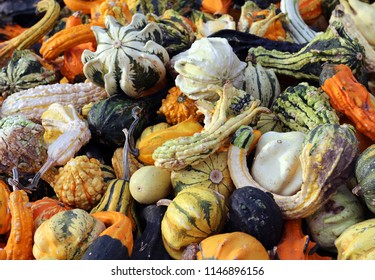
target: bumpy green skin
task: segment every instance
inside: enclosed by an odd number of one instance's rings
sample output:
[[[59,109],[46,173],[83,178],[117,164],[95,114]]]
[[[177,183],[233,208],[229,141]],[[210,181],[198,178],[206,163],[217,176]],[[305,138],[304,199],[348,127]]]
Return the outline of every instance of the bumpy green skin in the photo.
[[[47,158],[47,149],[43,138],[44,130],[43,126],[35,123],[19,115],[6,117],[0,120],[0,159],[1,157],[0,166],[0,173],[3,174],[12,175],[12,167],[17,167],[19,173],[21,177],[26,174],[37,172],[41,167]]]
[[[300,131],[306,133],[320,124],[330,123],[333,124],[339,124],[339,118],[336,112],[330,104],[328,96],[319,88],[312,86],[305,82],[302,82],[295,86],[290,86],[283,91],[276,99],[271,109],[287,128],[293,131]]]
[[[15,50],[12,55],[12,57],[8,64],[0,70],[0,92],[4,98],[16,92],[36,87],[36,86],[50,84],[56,82],[58,78],[57,71],[48,69],[41,63],[42,59],[32,51],[28,49],[23,50]]]
[[[342,23],[333,21],[324,33],[319,34],[298,52],[283,52],[275,50],[268,50],[263,47],[249,48],[247,60],[255,63],[259,63],[264,67],[273,69],[276,74],[284,74],[299,79],[310,79],[314,81],[318,81],[323,63],[344,64],[348,65],[359,77],[362,77],[364,66],[365,51],[363,46],[358,43],[358,40],[351,38],[346,32]]]
[[[360,155],[356,163],[355,172],[355,176],[357,180],[358,184],[357,191],[358,189],[358,195],[363,198],[369,210],[373,213],[375,213],[375,171],[374,173],[375,167],[375,144],[365,149]]]

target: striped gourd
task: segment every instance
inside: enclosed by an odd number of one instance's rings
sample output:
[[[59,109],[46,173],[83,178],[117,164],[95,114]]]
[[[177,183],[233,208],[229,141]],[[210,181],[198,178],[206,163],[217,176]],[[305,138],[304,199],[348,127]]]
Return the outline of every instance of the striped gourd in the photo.
[[[314,128],[318,125],[326,123],[339,124],[339,118],[336,112],[331,106],[328,95],[320,89],[305,82],[302,82],[297,85],[287,87],[276,99],[271,109],[286,127],[294,131],[300,131],[305,133]]]
[[[282,132],[289,129],[285,128],[283,123],[274,112],[269,112],[271,113],[260,113],[259,118],[253,126],[254,129],[258,130],[263,134],[266,132],[271,131]]]
[[[179,259],[186,246],[192,243],[201,241],[205,238],[221,231],[225,222],[227,210],[224,197],[216,191],[200,186],[187,188],[178,193],[168,206],[161,223],[162,238],[165,248],[172,258]]]
[[[244,84],[243,88],[247,93],[251,95],[255,98],[261,100],[261,106],[265,107],[270,108],[275,99],[280,93],[280,85],[278,79],[276,75],[272,69],[267,69],[263,67],[259,63],[254,66],[250,61],[244,71],[245,78],[244,79]]]
[[[229,173],[227,165],[227,151],[221,151],[213,154],[201,162],[192,166],[190,165],[181,170],[171,171],[171,181],[174,189],[174,193],[177,194],[184,189],[196,186],[203,186],[216,191],[223,195],[227,199],[235,188]]]
[[[353,71],[359,75],[363,74],[364,67],[365,53],[364,47],[356,39],[352,39],[344,29],[344,25],[340,22],[332,22],[328,27],[325,32],[318,35],[298,52],[291,53],[287,51],[268,50],[261,46],[248,49],[248,60],[254,63],[260,63],[263,67],[273,69],[276,74],[281,74],[299,79],[309,79],[315,81],[319,81],[319,77],[324,63],[340,64],[344,64],[350,67]]]
[[[95,102],[108,97],[106,91],[102,88],[92,83],[60,84],[56,83],[57,84],[46,85],[42,85],[32,88],[14,93],[5,99],[1,107],[0,116],[2,117],[13,115],[22,115],[36,122],[41,122],[41,116],[52,103],[59,103],[62,105],[67,105],[72,104],[75,109],[79,112],[84,105],[91,102]]]
[[[129,189],[129,185],[127,181],[122,179],[112,179],[107,182],[107,188],[101,199],[97,205],[92,209],[91,209],[90,213],[93,213],[101,211],[116,211],[121,212],[126,215],[130,204],[132,199]]]

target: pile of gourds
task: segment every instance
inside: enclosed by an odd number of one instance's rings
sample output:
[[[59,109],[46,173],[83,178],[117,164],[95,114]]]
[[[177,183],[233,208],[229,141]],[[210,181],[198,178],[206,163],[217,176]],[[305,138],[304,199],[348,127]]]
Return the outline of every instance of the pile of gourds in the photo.
[[[225,259],[292,260],[375,259],[375,242],[373,236],[375,222],[375,110],[373,91],[375,58],[372,26],[375,21],[375,4],[358,0],[296,0],[250,1],[204,0],[198,5],[196,1],[155,1],[119,0],[39,0],[36,10],[43,15],[37,23],[13,34],[5,34],[8,39],[0,42],[0,157],[0,259],[106,260],[111,259]]]

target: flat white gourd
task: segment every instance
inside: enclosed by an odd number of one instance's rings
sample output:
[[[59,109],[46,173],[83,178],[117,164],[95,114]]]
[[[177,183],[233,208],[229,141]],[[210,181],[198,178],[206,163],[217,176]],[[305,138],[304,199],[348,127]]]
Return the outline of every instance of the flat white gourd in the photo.
[[[251,168],[251,174],[256,181],[264,188],[273,193],[289,196],[294,194],[299,191],[302,185],[302,169],[299,157],[302,149],[302,145],[306,135],[302,132],[293,131],[289,132],[280,132],[270,131],[263,134],[260,138],[257,144],[254,159]]]

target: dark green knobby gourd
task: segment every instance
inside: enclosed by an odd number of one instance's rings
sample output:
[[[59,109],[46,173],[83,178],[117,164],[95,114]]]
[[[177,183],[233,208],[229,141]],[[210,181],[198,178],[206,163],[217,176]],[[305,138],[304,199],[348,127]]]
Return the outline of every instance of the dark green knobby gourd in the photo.
[[[364,65],[365,51],[363,46],[356,39],[352,39],[346,32],[342,23],[334,21],[329,25],[325,32],[319,34],[303,48],[297,52],[290,53],[289,51],[269,50],[262,46],[249,49],[247,60],[251,61],[254,63],[259,63],[264,67],[273,69],[276,74],[282,74],[293,77],[297,79],[309,79],[313,81],[318,81],[324,63],[344,64],[349,66],[356,75],[362,79],[364,74]]]
[[[291,130],[304,132],[306,133],[311,129],[315,128],[317,125],[326,123],[339,124],[339,118],[336,112],[330,104],[328,95],[319,88],[308,84],[307,82],[302,82],[297,85],[287,87],[275,100],[272,107],[272,110],[285,126]]]
[[[159,1],[153,0],[136,0],[134,1],[128,1],[129,9],[133,14],[137,12],[145,14],[152,13],[156,15],[162,15],[167,9],[172,9],[183,15],[187,13],[193,9],[199,9],[199,5],[200,1],[182,0],[157,0]]]
[[[282,236],[283,224],[283,219],[281,211],[272,196],[272,194],[251,186],[246,186],[235,190],[231,195],[228,202],[229,206],[228,216],[225,227],[227,232],[241,231],[250,234],[261,242],[266,249],[271,249],[278,244]]]
[[[161,228],[161,222],[167,207],[163,206],[158,206],[153,204],[145,207],[142,212],[143,217],[146,223],[145,228],[140,237],[135,240],[134,245],[133,252],[130,259],[137,260],[170,260],[171,258],[165,249],[162,241]]]
[[[4,98],[16,92],[36,87],[36,86],[50,84],[57,82],[59,76],[57,71],[52,64],[45,62],[42,58],[32,51],[28,49],[23,50],[15,50],[12,55],[12,57],[6,66],[0,69],[0,90],[1,94]]]

